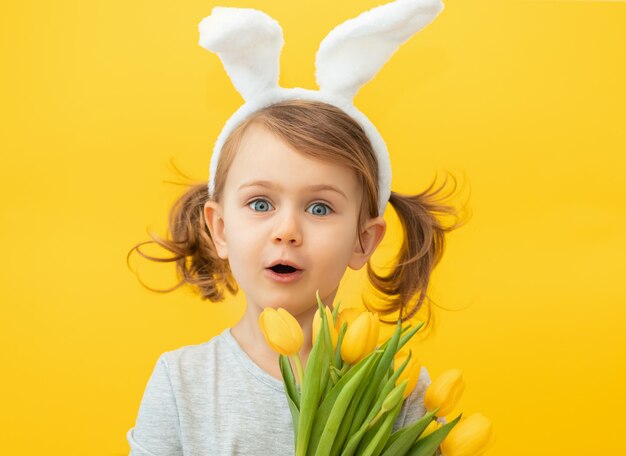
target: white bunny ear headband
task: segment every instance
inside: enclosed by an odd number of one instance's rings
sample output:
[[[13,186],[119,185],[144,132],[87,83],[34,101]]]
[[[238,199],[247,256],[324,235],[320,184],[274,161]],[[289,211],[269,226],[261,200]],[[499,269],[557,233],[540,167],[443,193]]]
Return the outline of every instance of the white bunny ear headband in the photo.
[[[321,90],[317,91],[298,87],[288,88],[279,87],[279,58],[284,41],[282,29],[276,20],[256,9],[227,7],[214,7],[210,15],[199,22],[200,46],[217,54],[220,58],[234,86],[246,102],[228,119],[215,144],[210,165],[209,196],[214,193],[214,178],[222,146],[235,127],[251,114],[265,107],[287,99],[306,99],[324,102],[340,108],[360,124],[372,144],[378,163],[379,183],[378,215],[382,216],[391,192],[391,166],[386,144],[372,122],[353,105],[353,99],[360,87],[373,78],[399,47],[413,35],[431,22],[444,9],[441,0],[398,0],[374,8],[346,21],[333,29],[322,41],[316,55],[316,80]]]

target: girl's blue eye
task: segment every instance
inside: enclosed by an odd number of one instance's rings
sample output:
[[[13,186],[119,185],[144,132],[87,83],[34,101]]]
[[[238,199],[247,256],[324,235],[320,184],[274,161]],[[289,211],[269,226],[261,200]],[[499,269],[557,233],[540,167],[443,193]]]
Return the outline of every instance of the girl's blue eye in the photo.
[[[261,209],[260,212],[264,212],[267,211],[262,209],[267,206],[271,204],[266,200],[262,199],[257,199],[252,201],[248,204],[248,206],[253,205],[253,210],[258,211],[255,209]],[[261,204],[256,204],[256,203],[260,203]]]
[[[326,212],[324,213],[322,213],[318,210],[314,210],[314,215],[327,215],[329,214],[331,210],[329,206],[324,203],[318,202],[314,203],[308,207],[315,207],[313,206],[321,207],[323,212],[323,208],[326,208]]]

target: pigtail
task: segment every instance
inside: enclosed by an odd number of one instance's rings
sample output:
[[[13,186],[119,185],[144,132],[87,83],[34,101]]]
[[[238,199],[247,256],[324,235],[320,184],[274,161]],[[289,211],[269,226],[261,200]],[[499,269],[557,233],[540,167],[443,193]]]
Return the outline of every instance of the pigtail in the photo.
[[[135,250],[146,259],[159,262],[175,262],[179,283],[172,288],[160,290],[149,287],[139,279],[143,286],[153,291],[165,293],[174,290],[187,283],[200,294],[202,299],[207,299],[213,302],[221,302],[224,298],[224,287],[232,294],[237,294],[238,286],[232,274],[227,260],[221,259],[218,255],[204,218],[204,205],[208,198],[207,182],[189,185],[189,189],[179,197],[170,210],[169,219],[168,234],[166,238],[162,238],[153,233],[148,233],[153,240],[140,243],[134,246],[127,255],[127,265],[130,254]],[[171,257],[163,258],[153,257],[142,252],[138,247],[148,243],[155,243],[172,253]]]
[[[404,240],[397,257],[397,262],[389,275],[379,275],[373,270],[368,260],[367,271],[370,282],[377,291],[381,293],[388,303],[381,308],[365,304],[368,310],[379,312],[379,316],[399,313],[398,317],[405,321],[413,317],[420,309],[425,301],[430,304],[431,300],[427,293],[432,272],[442,258],[445,247],[445,235],[467,223],[469,217],[463,218],[464,213],[453,205],[445,202],[446,198],[453,193],[457,186],[455,176],[451,175],[455,185],[449,195],[439,195],[448,181],[447,177],[440,187],[433,191],[436,180],[424,191],[416,195],[404,195],[392,191],[389,201],[396,211],[404,231]],[[455,221],[451,225],[445,226],[437,215],[452,215]],[[429,305],[427,320],[423,329],[429,327],[432,313]],[[381,318],[381,322],[394,325],[398,320],[385,320]],[[410,303],[416,295],[420,295],[411,307]]]

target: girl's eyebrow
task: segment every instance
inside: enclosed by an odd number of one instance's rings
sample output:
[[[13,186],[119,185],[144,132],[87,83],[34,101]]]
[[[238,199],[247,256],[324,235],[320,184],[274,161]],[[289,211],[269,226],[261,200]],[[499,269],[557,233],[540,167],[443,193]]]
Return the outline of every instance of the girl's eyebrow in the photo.
[[[278,185],[266,180],[257,180],[245,183],[240,186],[238,190],[242,190],[243,188],[255,186],[259,186],[277,190],[281,190]],[[328,190],[333,191],[338,193],[344,197],[344,199],[348,200],[346,194],[336,187],[326,184],[318,184],[305,187],[306,190],[315,191],[324,190]]]

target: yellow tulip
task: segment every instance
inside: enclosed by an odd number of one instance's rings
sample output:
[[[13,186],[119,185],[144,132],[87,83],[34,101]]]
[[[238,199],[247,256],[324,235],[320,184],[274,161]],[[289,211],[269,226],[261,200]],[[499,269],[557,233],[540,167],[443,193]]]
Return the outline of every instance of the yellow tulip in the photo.
[[[456,405],[464,391],[465,385],[461,369],[454,368],[444,372],[429,385],[424,396],[424,405],[428,411],[432,411],[439,406],[439,409],[435,415],[439,417],[448,415]]]
[[[442,425],[443,424],[435,420],[433,420],[427,426],[419,437],[419,439],[426,437],[429,434],[435,431],[441,427]]]
[[[303,331],[298,322],[289,312],[282,308],[277,309],[269,308],[265,308],[259,317],[259,325],[268,344],[274,351],[287,356],[291,356],[297,354],[302,348],[304,341]]]
[[[449,433],[440,445],[440,449],[443,456],[479,456],[483,454],[492,446],[495,441],[495,433],[491,421],[480,413],[475,413],[460,421],[451,429]]]
[[[407,365],[397,379],[396,384],[401,384],[405,379],[409,381],[404,392],[404,400],[408,397],[414,389],[418,381],[421,371],[421,364],[413,353],[410,358]],[[409,356],[409,352],[405,350],[399,350],[394,358],[394,371],[398,369],[406,360]]]
[[[339,332],[342,327],[344,322],[348,323],[349,326],[362,312],[362,311],[356,308],[346,308],[342,309],[338,312],[338,316],[336,324],[336,328]]]
[[[324,307],[329,327],[333,350],[336,348],[338,337],[338,333],[333,321],[332,313],[328,307]],[[321,327],[322,320],[318,309],[314,317],[312,327],[312,342],[314,345],[319,331]]]
[[[369,354],[374,350],[378,341],[379,327],[378,314],[364,311],[351,323],[349,323],[341,346],[341,356],[344,361],[349,364],[355,364]]]

